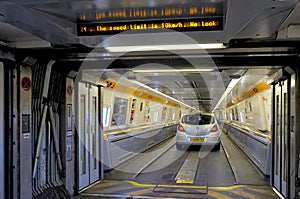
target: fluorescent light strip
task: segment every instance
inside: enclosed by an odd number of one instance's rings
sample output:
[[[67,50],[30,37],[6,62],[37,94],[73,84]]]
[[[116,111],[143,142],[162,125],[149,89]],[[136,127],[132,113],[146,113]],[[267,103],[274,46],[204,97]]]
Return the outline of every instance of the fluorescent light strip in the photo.
[[[235,86],[240,80],[241,78],[237,79],[232,79],[229,84],[224,93],[223,94],[215,107],[212,112],[214,112],[219,106],[225,98],[232,90]]]
[[[134,80],[131,81],[138,85],[143,87],[154,92],[167,98],[178,103],[183,105],[187,107],[195,110],[195,108],[188,105],[176,99],[169,96],[154,89],[138,81]]]
[[[141,51],[152,51],[167,50],[165,51],[172,50],[190,50],[209,49],[218,49],[225,48],[224,44],[222,43],[208,43],[206,44],[189,44],[169,45],[160,45],[132,46],[115,46],[105,47],[105,49],[109,52],[122,52]]]
[[[207,101],[211,102],[213,100],[211,99],[181,99],[184,101],[204,101],[202,102]]]
[[[209,68],[197,69],[196,68],[190,69],[173,69],[169,68],[171,69],[143,69],[134,70],[131,72],[140,73],[162,73],[179,72],[211,72],[215,70],[213,68]]]

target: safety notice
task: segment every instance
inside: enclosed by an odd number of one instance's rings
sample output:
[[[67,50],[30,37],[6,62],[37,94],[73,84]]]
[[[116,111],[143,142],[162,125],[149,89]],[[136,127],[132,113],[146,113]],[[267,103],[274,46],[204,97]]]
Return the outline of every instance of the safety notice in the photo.
[[[31,81],[29,77],[23,77],[21,81],[21,85],[24,90],[25,91],[29,91],[31,88]]]
[[[68,85],[67,88],[67,93],[70,97],[72,95],[73,91],[73,90],[72,86]]]

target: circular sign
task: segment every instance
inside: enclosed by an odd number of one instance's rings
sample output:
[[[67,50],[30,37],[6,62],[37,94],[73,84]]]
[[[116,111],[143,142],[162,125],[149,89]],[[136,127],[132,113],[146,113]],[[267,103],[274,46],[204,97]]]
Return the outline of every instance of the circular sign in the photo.
[[[73,91],[73,90],[72,86],[68,85],[67,88],[67,93],[70,97],[72,95]]]
[[[23,77],[21,81],[21,85],[24,90],[25,91],[29,91],[31,88],[31,81],[29,77]]]

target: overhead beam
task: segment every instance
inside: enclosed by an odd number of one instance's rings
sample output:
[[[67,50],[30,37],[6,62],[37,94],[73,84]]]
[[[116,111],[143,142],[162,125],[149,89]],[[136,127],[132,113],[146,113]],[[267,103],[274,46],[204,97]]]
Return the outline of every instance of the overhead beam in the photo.
[[[43,39],[53,44],[59,45],[60,44],[74,44],[78,43],[76,36],[54,22],[45,16],[28,8],[22,6],[16,3],[5,1],[0,3],[0,10],[1,16],[0,21],[9,24],[27,32],[33,35]]]

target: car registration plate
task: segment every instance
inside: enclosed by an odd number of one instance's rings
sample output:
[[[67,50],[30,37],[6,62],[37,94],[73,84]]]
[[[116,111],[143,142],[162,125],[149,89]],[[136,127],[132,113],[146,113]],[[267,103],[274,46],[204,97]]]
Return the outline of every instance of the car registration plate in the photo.
[[[204,138],[192,138],[192,141],[195,142],[204,142]]]

